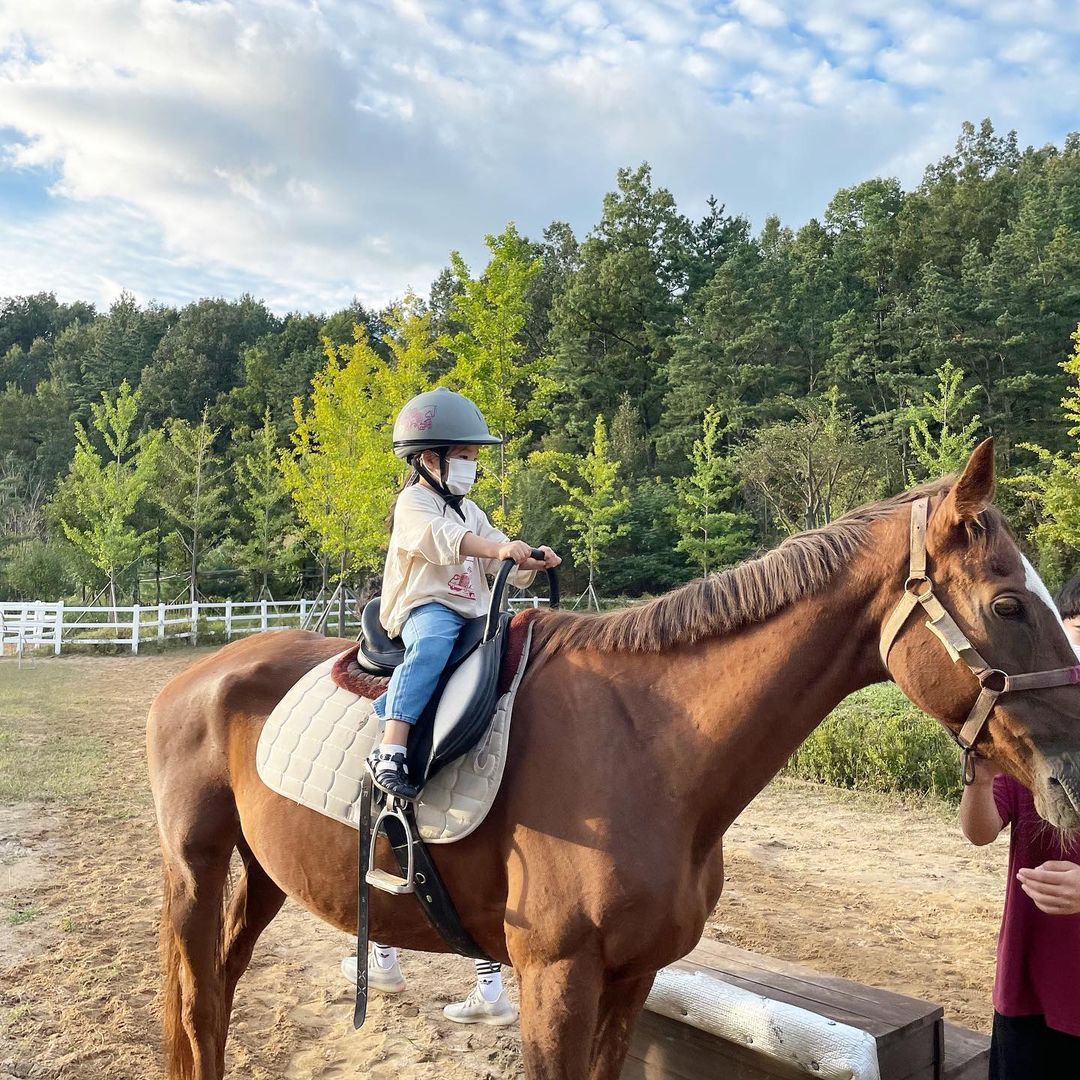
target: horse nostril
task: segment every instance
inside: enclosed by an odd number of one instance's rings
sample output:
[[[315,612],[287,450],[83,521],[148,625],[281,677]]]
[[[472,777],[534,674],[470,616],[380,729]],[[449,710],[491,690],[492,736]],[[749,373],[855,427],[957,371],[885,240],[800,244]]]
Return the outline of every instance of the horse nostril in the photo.
[[[1050,776],[1048,780],[1048,784],[1052,786],[1063,787],[1062,782],[1058,778],[1054,776]]]

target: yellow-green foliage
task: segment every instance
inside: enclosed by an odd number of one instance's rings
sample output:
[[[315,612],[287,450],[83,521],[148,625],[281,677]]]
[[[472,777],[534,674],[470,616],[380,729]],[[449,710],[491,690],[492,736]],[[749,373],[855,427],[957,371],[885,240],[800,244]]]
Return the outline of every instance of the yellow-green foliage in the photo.
[[[352,570],[378,570],[386,540],[385,518],[403,465],[392,453],[392,425],[399,410],[410,398],[428,388],[428,371],[435,355],[429,317],[415,297],[410,297],[387,316],[391,332],[385,339],[393,360],[388,364],[359,329],[354,343],[335,348],[327,341],[327,366],[313,377],[310,409],[305,411],[300,398],[294,400],[294,450],[281,456],[281,468],[302,522],[316,539],[321,552],[338,563],[342,575]]]
[[[1005,481],[1033,503],[1037,511],[1036,523],[1030,535],[1042,553],[1059,546],[1074,552],[1080,549],[1080,449],[1075,448],[1066,453],[1055,453],[1035,444],[1025,443],[1020,446],[1037,456],[1042,467]],[[1060,365],[1072,379],[1069,390],[1062,400],[1064,418],[1072,423],[1067,433],[1074,439],[1080,438],[1080,326],[1072,336],[1075,346],[1072,356]]]
[[[845,700],[814,731],[793,756],[787,768],[788,775],[841,787],[882,792],[907,791],[933,795],[957,801],[960,794],[959,754],[938,723],[913,706],[892,683],[868,687]]]

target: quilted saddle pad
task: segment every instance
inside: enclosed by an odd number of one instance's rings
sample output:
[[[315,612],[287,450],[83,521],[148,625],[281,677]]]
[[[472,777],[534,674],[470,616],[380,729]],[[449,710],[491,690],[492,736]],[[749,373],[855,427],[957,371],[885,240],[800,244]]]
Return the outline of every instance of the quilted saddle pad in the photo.
[[[256,767],[261,780],[276,793],[357,829],[356,809],[366,757],[378,736],[379,721],[373,710],[373,702],[338,685],[331,675],[340,653],[310,670],[286,693],[265,722],[257,747]],[[430,844],[449,843],[470,834],[482,823],[496,797],[504,770],[513,703],[526,667],[533,629],[528,625],[522,653],[508,690],[499,697],[491,724],[481,741],[464,755],[444,767],[424,786],[415,815],[422,839]]]

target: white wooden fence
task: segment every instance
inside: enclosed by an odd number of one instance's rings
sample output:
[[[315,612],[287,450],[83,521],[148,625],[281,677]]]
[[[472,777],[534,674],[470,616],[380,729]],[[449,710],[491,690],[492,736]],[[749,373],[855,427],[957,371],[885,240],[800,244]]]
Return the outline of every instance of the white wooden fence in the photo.
[[[119,606],[73,606],[60,602],[0,602],[0,655],[23,655],[28,648],[48,648],[57,656],[65,649],[83,646],[127,646],[137,656],[140,646],[180,639],[196,645],[201,637],[223,640],[271,629],[317,625],[327,603],[305,599],[281,601],[265,600],[260,601]],[[345,631],[355,636],[359,628],[359,617],[350,605],[345,611]],[[328,632],[337,633],[338,615],[336,600],[327,617]],[[539,606],[545,598],[521,597],[510,600],[513,605]]]

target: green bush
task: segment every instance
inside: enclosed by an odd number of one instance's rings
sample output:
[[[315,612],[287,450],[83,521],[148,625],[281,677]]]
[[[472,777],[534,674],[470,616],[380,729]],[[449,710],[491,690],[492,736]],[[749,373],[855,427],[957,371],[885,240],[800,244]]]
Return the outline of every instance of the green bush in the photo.
[[[911,704],[892,683],[871,686],[847,698],[812,733],[793,756],[786,769],[787,775],[840,787],[881,792],[918,792],[958,802],[961,790],[958,752],[938,724]]]

